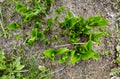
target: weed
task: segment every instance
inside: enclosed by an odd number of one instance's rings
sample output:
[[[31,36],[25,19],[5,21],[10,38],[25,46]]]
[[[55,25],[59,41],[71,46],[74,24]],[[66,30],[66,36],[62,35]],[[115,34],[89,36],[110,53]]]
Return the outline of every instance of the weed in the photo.
[[[14,58],[10,57],[10,58],[5,57],[4,52],[0,50],[0,79],[13,79],[18,78],[16,79],[21,79],[22,77],[21,72],[20,74],[21,71],[24,67],[24,65],[21,65],[20,58],[18,57],[19,58]]]
[[[1,29],[2,27],[3,34],[5,37],[6,38],[7,37],[7,33],[4,27],[3,17],[2,12],[2,8],[0,4],[0,19],[1,17],[0,23]]]
[[[88,41],[79,45],[75,45],[74,48],[75,49],[60,48],[56,50],[52,48],[49,49],[44,51],[44,55],[49,58],[53,61],[54,61],[55,57],[61,56],[60,57],[60,59],[58,60],[60,63],[64,63],[65,61],[65,63],[72,62],[70,63],[74,64],[80,60],[87,60],[91,58],[96,59],[100,58],[99,57],[98,53],[95,52],[92,47],[93,46],[92,43],[95,42],[98,44],[100,44],[100,41],[98,39],[104,35],[104,32],[99,32],[95,33],[90,31],[91,29],[96,28],[104,28],[104,26],[108,24],[108,21],[107,20],[102,18],[100,15],[91,17],[86,20],[83,19],[83,17],[75,17],[71,14],[73,13],[68,12],[66,16],[64,21],[59,23],[61,28],[61,31],[65,31],[64,34],[65,35],[67,35],[69,39],[70,44],[80,42],[80,39],[83,39],[79,37],[81,37],[81,35],[85,35],[89,38]],[[71,61],[68,60],[70,59]]]

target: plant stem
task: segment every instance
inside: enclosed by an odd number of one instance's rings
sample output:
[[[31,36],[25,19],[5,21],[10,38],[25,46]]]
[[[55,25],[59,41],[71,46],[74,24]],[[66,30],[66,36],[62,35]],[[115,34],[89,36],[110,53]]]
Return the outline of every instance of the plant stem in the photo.
[[[65,68],[65,66],[55,71],[43,76],[41,77],[49,76],[49,75],[57,73],[61,71]]]
[[[4,25],[2,13],[2,8],[0,4],[0,18],[1,16],[0,25],[1,27],[5,36],[6,37],[7,37],[6,34],[6,32],[4,28]]]
[[[22,70],[20,71],[13,71],[16,72],[28,72],[30,70]]]
[[[73,44],[68,44],[56,46],[53,48],[64,47],[72,45],[82,45],[86,43],[71,43]]]

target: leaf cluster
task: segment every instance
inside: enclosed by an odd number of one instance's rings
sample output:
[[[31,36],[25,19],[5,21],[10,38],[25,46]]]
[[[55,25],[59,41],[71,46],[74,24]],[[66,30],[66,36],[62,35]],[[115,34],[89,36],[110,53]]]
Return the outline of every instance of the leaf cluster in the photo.
[[[21,65],[20,58],[16,58],[16,60],[12,58],[9,58],[5,57],[5,53],[4,52],[0,50],[0,79],[13,79],[18,78],[16,79],[21,79],[21,73],[18,71],[21,71],[24,67],[24,65]]]
[[[93,41],[97,42],[99,40],[96,40],[104,34],[102,32],[98,33],[94,33],[94,31],[92,34],[91,29],[95,28],[99,29],[97,28],[102,28],[109,23],[108,22],[106,19],[105,19],[101,17],[101,15],[89,17],[87,20],[83,20],[85,19],[81,16],[79,17],[74,17],[71,12],[68,12],[64,20],[64,21],[59,23],[60,25],[60,26],[64,32],[65,33],[64,36],[66,34],[68,36],[71,43],[79,42],[80,40],[81,35],[86,35]]]
[[[105,19],[101,17],[101,15],[89,17],[86,21],[82,16],[78,17],[75,17],[71,14],[73,13],[68,12],[66,15],[66,16],[63,22],[59,22],[61,29],[61,30],[63,34],[68,36],[70,44],[71,43],[75,43],[80,42],[80,39],[84,39],[86,38],[82,38],[82,35],[86,35],[88,38],[88,40],[83,43],[85,44],[81,45],[75,45],[73,49],[62,48],[56,49],[58,50],[51,48],[49,49],[44,51],[44,55],[48,58],[49,58],[53,61],[54,61],[56,57],[60,57],[59,62],[63,63],[66,62],[64,63],[72,62],[70,63],[74,64],[79,61],[82,60],[87,60],[91,58],[96,59],[100,58],[99,57],[98,53],[94,51],[93,46],[93,42],[97,42],[95,43],[100,44],[99,38],[103,36],[104,34],[104,32],[92,32],[91,30],[95,28],[97,29],[101,28],[105,28],[103,27],[108,24],[108,20]],[[69,61],[70,60],[72,61]]]
[[[38,16],[40,20],[41,16],[42,15],[46,15],[47,13],[47,9],[52,6],[52,5],[54,1],[55,0],[34,0],[30,3],[33,3],[29,6],[28,6],[24,4],[20,1],[15,1],[16,7],[16,11],[19,13],[24,17],[23,22],[30,22],[28,21],[35,19],[33,20],[37,20],[34,18],[38,18]]]
[[[99,57],[98,53],[95,52],[92,48],[92,41],[89,41],[83,45],[79,45],[75,46],[73,50],[67,49],[69,48],[61,48],[54,50],[56,49],[50,48],[48,49],[43,52],[46,57],[49,58],[53,61],[56,59],[54,58],[59,56],[61,57],[57,60],[61,63],[69,63],[69,62],[73,64],[73,65],[77,62],[81,60],[87,60],[91,58],[96,59],[100,58]]]

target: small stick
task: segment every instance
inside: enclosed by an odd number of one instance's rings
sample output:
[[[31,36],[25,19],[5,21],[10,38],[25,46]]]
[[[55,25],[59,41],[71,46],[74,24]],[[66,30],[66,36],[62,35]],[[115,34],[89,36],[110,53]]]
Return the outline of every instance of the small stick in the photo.
[[[72,45],[82,45],[86,43],[71,43],[73,44],[68,44],[56,46],[53,48],[64,47]]]
[[[1,20],[0,21],[0,25],[2,29],[4,34],[5,34],[5,37],[7,37],[6,34],[6,32],[4,28],[4,25],[2,13],[2,8],[0,4],[0,14]]]
[[[16,72],[28,72],[30,70],[22,70],[20,71],[13,71]]]
[[[59,69],[46,75],[45,75],[41,77],[49,76],[49,75],[57,73],[63,70],[65,67],[63,67]]]

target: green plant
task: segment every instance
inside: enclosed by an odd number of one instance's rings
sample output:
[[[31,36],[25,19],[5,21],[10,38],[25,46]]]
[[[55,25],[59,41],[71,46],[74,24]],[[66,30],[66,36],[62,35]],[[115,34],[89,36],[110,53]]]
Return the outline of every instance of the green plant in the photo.
[[[9,57],[11,58],[7,58],[4,54],[6,54],[4,52],[0,50],[0,79],[16,79],[14,78],[21,79],[22,77],[20,70],[21,71],[24,67],[24,65],[21,65],[20,58],[19,57],[15,59],[16,58]]]
[[[12,23],[7,26],[8,30],[15,30],[23,27],[19,24],[14,22]]]
[[[118,67],[119,68],[115,68],[111,69],[110,75],[113,76],[120,75],[120,68]]]
[[[96,42],[98,44],[100,44],[99,38],[103,36],[104,34],[104,32],[92,32],[91,30],[94,28],[98,29],[100,28],[104,28],[104,26],[108,24],[108,21],[107,20],[102,18],[101,15],[91,17],[86,20],[83,19],[83,17],[75,17],[71,14],[73,13],[68,12],[63,22],[59,22],[61,28],[61,32],[65,34],[64,35],[68,36],[69,40],[69,41],[71,44],[75,44],[73,49],[63,48],[55,49],[51,48],[47,50],[46,50],[43,52],[45,56],[45,57],[49,58],[53,61],[54,61],[56,57],[60,57],[61,58],[57,60],[61,63],[65,63],[72,62],[70,63],[74,64],[80,60],[87,60],[91,58],[96,59],[100,58],[99,57],[98,53],[95,52],[92,47],[94,45],[91,43]],[[86,39],[88,39],[83,43],[79,43],[81,39],[85,39],[86,38],[82,38],[82,34],[83,35],[87,37]],[[68,60],[70,59],[71,61]],[[64,44],[63,46],[65,46]]]
[[[117,58],[113,60],[113,62],[118,64],[119,66],[120,64],[120,46],[118,44],[116,48],[116,49],[118,53],[117,54]]]
[[[107,20],[102,18],[101,15],[91,17],[86,20],[82,19],[84,18],[80,16],[81,17],[73,17],[72,13],[68,12],[66,16],[66,17],[63,22],[60,23],[60,27],[61,27],[63,31],[66,30],[69,32],[66,32],[70,40],[70,42],[75,43],[75,42],[79,42],[81,34],[82,35],[87,35],[89,38],[91,34],[91,40],[97,42],[99,41],[97,39],[103,35],[103,33],[102,32],[96,33],[89,31],[94,28],[95,28],[99,29],[97,28],[102,28],[109,23],[108,22]]]
[[[34,3],[29,6],[27,6],[20,1],[15,1],[16,7],[16,11],[24,17],[23,22],[29,22],[31,20],[37,20],[35,18],[39,17],[40,20],[41,15],[46,15],[47,13],[47,8],[51,7],[54,1],[55,0],[34,0],[30,3]]]
[[[46,14],[46,10],[45,7],[44,7],[45,5],[44,4],[41,4],[41,2],[38,1],[38,0],[35,0],[33,1],[33,5],[31,5],[33,7],[27,6],[19,1],[15,1],[16,4],[16,11],[19,13],[24,17],[23,22],[29,22],[30,20],[33,20],[33,18],[36,18],[37,16],[40,16],[40,14]],[[34,6],[33,6],[34,5]]]
[[[33,46],[36,40],[44,40],[45,38],[44,31],[39,32],[38,29],[39,28],[35,28],[33,29],[32,29],[31,33],[31,37],[29,38],[27,38],[26,43],[26,45],[30,45]]]
[[[2,6],[0,4],[0,18],[1,18],[0,22],[0,26],[3,32],[3,34],[6,38],[7,36],[7,32],[4,27],[3,17],[2,12]]]
[[[19,54],[20,57],[13,55],[13,54],[8,57],[6,56],[5,55],[4,51],[0,50],[0,79],[35,79],[33,78],[40,79],[51,79],[51,75],[50,72],[51,74],[50,70],[41,65],[38,65],[37,61],[36,60],[35,56],[31,56],[29,59],[23,58],[26,56],[22,55],[21,56],[20,53],[23,54],[22,52],[25,50],[21,49],[19,50],[17,50],[16,54]],[[21,63],[21,62],[25,64],[23,66]],[[23,70],[23,68],[26,69],[28,70]]]
[[[83,45],[79,45],[75,46],[73,50],[72,50],[65,48],[60,48],[56,50],[51,48],[47,50],[46,50],[43,52],[46,57],[52,59],[50,60],[54,61],[55,57],[60,56],[60,59],[58,60],[60,63],[64,63],[65,61],[65,63],[72,62],[70,63],[74,64],[80,60],[87,60],[91,58],[96,59],[100,58],[99,57],[98,53],[95,52],[92,48],[92,41],[89,41]],[[72,61],[69,61],[70,60]]]

